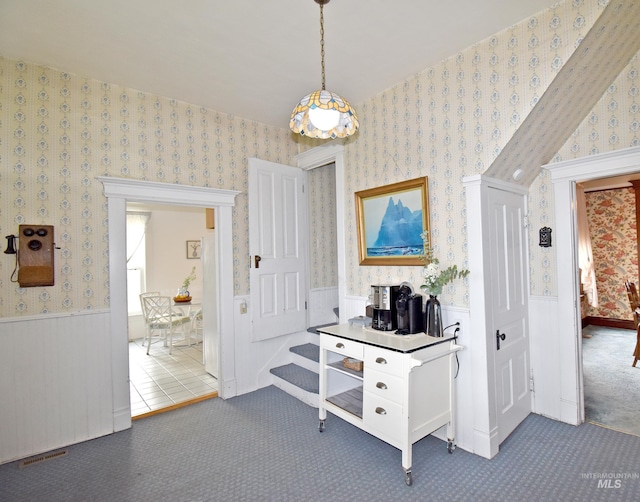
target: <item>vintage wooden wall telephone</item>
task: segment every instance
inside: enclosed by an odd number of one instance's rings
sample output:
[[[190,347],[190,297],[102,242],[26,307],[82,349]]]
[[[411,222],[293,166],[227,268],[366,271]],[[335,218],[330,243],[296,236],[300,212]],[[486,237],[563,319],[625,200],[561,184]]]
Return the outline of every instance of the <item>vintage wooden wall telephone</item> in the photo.
[[[54,251],[55,247],[54,238],[54,227],[50,225],[26,225],[19,225],[19,236],[7,235],[7,248],[3,253],[16,255],[16,266],[11,277],[12,282],[18,282],[21,287],[54,286]],[[18,240],[18,246],[16,249],[16,240]],[[17,271],[17,281],[15,277]]]

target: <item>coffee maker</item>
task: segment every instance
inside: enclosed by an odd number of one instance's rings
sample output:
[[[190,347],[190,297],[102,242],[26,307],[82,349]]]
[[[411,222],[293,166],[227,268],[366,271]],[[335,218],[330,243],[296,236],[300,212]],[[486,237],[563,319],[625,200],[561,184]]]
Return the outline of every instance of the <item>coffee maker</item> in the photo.
[[[396,303],[400,286],[388,285],[371,285],[371,298],[373,313],[372,324],[372,328],[383,331],[392,331],[397,329],[397,312]]]
[[[403,335],[419,333],[424,331],[424,315],[422,310],[423,302],[423,296],[419,294],[413,294],[413,290],[410,284],[406,283],[401,283],[396,301],[397,321],[397,329],[396,334]]]

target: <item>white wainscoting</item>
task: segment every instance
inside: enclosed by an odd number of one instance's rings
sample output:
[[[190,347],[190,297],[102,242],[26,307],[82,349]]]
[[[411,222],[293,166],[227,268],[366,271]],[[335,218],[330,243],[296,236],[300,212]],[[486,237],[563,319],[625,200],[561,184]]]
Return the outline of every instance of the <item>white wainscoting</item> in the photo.
[[[338,307],[339,303],[338,294],[338,286],[332,287],[319,288],[311,290],[309,296],[309,326],[316,326],[336,322],[337,318],[334,312],[334,308]]]
[[[109,310],[0,319],[0,464],[108,434],[114,432],[111,347]]]
[[[534,395],[532,412],[569,423],[576,423],[566,419],[578,405],[579,388],[575,390],[576,401],[563,401],[559,383],[576,377],[567,373],[566,367],[560,359],[561,343],[574,343],[572,334],[558,332],[558,297],[529,296],[530,363],[534,379]],[[480,351],[473,349],[480,344],[486,344],[486,333],[476,331],[470,322],[468,309],[443,305],[443,322],[447,325],[460,321],[461,325],[458,342],[466,348],[458,353],[460,368],[456,383],[457,395],[457,410],[456,439],[460,448],[486,456],[480,451],[476,451],[474,436],[473,399],[472,385],[474,378],[486,378],[486,375],[473,375],[470,370],[474,365],[474,359]],[[364,313],[367,298],[363,297],[350,296],[345,299],[345,315],[341,316],[342,322]],[[444,438],[439,432],[436,436]],[[567,341],[562,342],[561,336]]]
[[[560,358],[560,335],[558,329],[558,297],[540,296],[529,296],[530,360],[534,382],[533,412],[558,420],[562,420],[560,386],[563,363]]]
[[[364,316],[366,313],[366,306],[368,301],[367,297],[350,296],[346,296],[344,303],[344,314],[341,310],[340,315],[340,323],[346,323],[349,319],[360,316]]]

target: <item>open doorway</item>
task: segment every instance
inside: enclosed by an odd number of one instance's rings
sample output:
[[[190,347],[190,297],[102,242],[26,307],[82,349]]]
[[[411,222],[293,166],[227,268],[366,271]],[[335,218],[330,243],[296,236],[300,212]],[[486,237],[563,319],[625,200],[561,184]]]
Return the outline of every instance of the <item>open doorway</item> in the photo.
[[[126,279],[126,202],[152,202],[185,206],[215,208],[216,237],[213,244],[216,256],[215,265],[216,274],[215,289],[217,296],[211,300],[205,288],[203,299],[217,314],[204,323],[204,337],[217,333],[218,341],[207,346],[217,348],[219,397],[226,398],[236,396],[233,302],[234,289],[233,282],[232,210],[239,191],[217,189],[108,177],[97,177],[104,187],[104,193],[107,198],[110,298],[109,325],[111,356],[113,432],[131,428],[131,412],[129,388],[128,355],[128,343]]]
[[[309,309],[308,324],[312,327],[338,322],[339,316],[338,267],[336,205],[336,175],[335,162],[308,169],[307,174],[309,218],[309,257],[308,261]]]
[[[584,404],[586,421],[624,432],[640,436],[640,425],[636,419],[640,408],[640,388],[637,384],[640,373],[632,366],[633,356],[637,338],[637,327],[625,286],[625,281],[638,282],[638,246],[636,198],[634,180],[640,179],[640,173],[630,173],[621,177],[591,180],[577,185],[577,213],[580,277]]]
[[[559,419],[568,423],[578,424],[585,421],[582,339],[580,304],[580,284],[577,243],[576,206],[576,183],[640,172],[640,148],[635,147],[593,156],[555,163],[544,166],[550,173],[553,184],[555,207],[555,223],[554,234],[558,235],[556,252],[557,260],[557,303],[555,307],[557,340],[555,353],[556,377],[553,389],[549,388],[549,398],[562,405],[557,408]]]
[[[209,240],[215,230],[208,225],[207,212],[202,208],[131,202],[127,204],[127,278],[130,392],[132,417],[136,418],[216,396],[218,388],[216,378],[206,370],[203,350],[204,340],[202,327],[207,311],[202,301],[205,278],[212,280],[215,271],[205,269],[206,261],[202,260],[202,243]],[[192,301],[173,304],[174,313],[184,319],[177,329],[171,347],[156,342],[150,345],[148,354],[144,338],[148,328],[143,315],[139,294],[153,292],[172,299],[179,288],[186,284]]]
[[[339,321],[344,322],[351,317],[360,314],[360,302],[347,302],[346,274],[346,262],[345,225],[344,221],[345,209],[345,188],[344,148],[341,144],[329,143],[304,151],[296,157],[298,167],[308,171],[321,167],[324,174],[316,175],[321,177],[327,173],[332,172],[331,188],[335,194],[329,199],[335,207],[331,209],[333,217],[335,213],[335,227],[335,236],[332,240],[331,249],[336,249],[335,266],[335,271],[330,274],[337,273],[338,315]],[[319,320],[314,316],[310,316],[310,325],[315,325]],[[309,284],[313,284],[314,279],[310,278]],[[320,187],[322,178],[318,179]],[[329,166],[328,170],[323,168]]]

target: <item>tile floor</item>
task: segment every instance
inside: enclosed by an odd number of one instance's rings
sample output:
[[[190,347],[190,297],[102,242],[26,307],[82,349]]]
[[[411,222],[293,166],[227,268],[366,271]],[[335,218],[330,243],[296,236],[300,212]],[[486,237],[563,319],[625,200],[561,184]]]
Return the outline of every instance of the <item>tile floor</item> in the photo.
[[[146,355],[146,348],[142,346],[142,339],[137,339],[129,342],[130,395],[132,418],[141,415],[209,394],[218,390],[217,380],[205,371],[202,361],[202,344],[198,343],[189,347],[174,346],[171,356],[168,350],[157,343],[152,345],[150,355]]]

